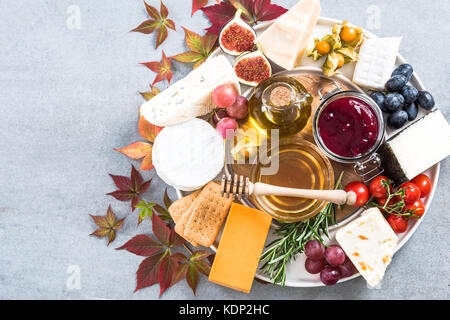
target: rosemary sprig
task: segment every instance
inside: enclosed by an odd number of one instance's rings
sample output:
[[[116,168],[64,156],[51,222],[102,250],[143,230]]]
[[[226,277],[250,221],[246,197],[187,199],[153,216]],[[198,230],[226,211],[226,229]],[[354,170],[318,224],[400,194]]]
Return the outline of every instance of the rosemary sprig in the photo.
[[[336,209],[334,204],[328,203],[322,211],[314,217],[307,220],[294,223],[287,223],[279,222],[279,226],[273,232],[279,237],[267,245],[266,250],[261,256],[262,267],[260,269],[269,276],[274,284],[278,284],[285,285],[286,277],[286,265],[294,261],[297,254],[304,252],[306,243],[311,240],[315,239],[324,244],[323,234],[329,238],[328,227],[336,223]],[[342,171],[335,185],[335,189],[340,188],[343,174]]]

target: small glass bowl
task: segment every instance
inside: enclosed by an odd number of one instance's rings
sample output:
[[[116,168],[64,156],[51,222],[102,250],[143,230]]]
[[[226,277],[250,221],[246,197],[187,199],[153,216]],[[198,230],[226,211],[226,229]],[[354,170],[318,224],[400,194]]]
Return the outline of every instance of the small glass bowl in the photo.
[[[326,95],[323,97],[323,101],[316,111],[314,117],[312,126],[314,139],[318,147],[332,160],[342,163],[358,163],[371,157],[385,140],[385,125],[383,115],[380,109],[374,100],[373,100],[367,95],[363,93],[355,91],[343,91],[341,90],[336,93],[332,92],[332,94]],[[361,100],[367,104],[373,111],[377,118],[378,124],[378,136],[373,146],[366,152],[355,157],[344,157],[333,152],[327,148],[320,135],[318,125],[320,117],[322,113],[330,103],[343,98],[353,98]]]
[[[334,172],[331,164],[327,157],[323,154],[317,146],[305,140],[294,137],[280,140],[278,151],[273,148],[269,151],[268,164],[265,165],[259,162],[252,167],[250,177],[252,182],[260,182],[284,187],[325,190],[332,190],[334,186]],[[295,222],[311,218],[320,212],[326,206],[327,202],[318,200],[288,197],[260,196],[252,196],[250,198],[251,202],[259,209],[271,215],[274,219],[286,222]],[[272,166],[272,161],[277,161],[278,158],[279,164],[277,172],[274,174],[263,175],[262,169]]]

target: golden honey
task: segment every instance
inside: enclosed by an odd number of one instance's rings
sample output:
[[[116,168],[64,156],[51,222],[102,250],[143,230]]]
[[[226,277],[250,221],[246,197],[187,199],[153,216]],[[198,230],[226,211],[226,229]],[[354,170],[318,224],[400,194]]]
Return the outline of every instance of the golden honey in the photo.
[[[252,181],[260,182],[284,187],[308,189],[329,190],[333,189],[334,181],[334,176],[332,167],[329,161],[320,151],[316,146],[308,142],[297,138],[295,139],[281,139],[278,152],[271,150],[274,154],[270,156],[270,161],[279,161],[278,170],[275,174],[267,175],[263,175],[263,168],[271,165],[270,163],[266,165],[259,163],[255,165],[252,171],[251,176]],[[310,218],[322,210],[327,203],[319,200],[278,196],[261,196],[252,198],[253,203],[276,218],[283,221],[292,222]]]

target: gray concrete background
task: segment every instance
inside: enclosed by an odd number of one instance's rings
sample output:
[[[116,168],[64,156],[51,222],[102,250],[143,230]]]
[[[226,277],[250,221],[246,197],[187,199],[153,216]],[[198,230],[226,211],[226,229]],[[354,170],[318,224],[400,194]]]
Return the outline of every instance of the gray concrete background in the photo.
[[[137,131],[138,91],[143,91],[156,75],[137,63],[160,60],[162,48],[169,57],[185,50],[181,25],[200,33],[209,23],[201,11],[190,17],[191,0],[165,0],[166,4],[178,27],[177,32],[170,31],[167,41],[156,51],[154,36],[127,32],[147,18],[142,1],[95,1],[85,0],[31,1],[0,0],[0,7],[0,138],[0,299],[157,299],[159,288],[155,286],[133,293],[135,286],[135,272],[142,258],[123,251],[113,250],[134,235],[151,231],[150,222],[145,221],[136,229],[137,213],[131,213],[128,205],[105,195],[115,189],[108,173],[127,175],[130,170],[130,160],[111,148],[122,147],[140,139]],[[276,287],[255,283],[250,296],[212,284],[203,277],[198,286],[197,299],[448,299],[450,283],[448,237],[449,219],[448,204],[450,163],[447,159],[442,165],[439,187],[426,219],[412,238],[394,258],[380,290],[369,290],[361,278],[334,287],[305,289]],[[345,19],[362,26],[370,26],[371,10],[380,10],[381,24],[371,31],[381,36],[404,36],[400,53],[412,64],[448,119],[450,115],[448,82],[450,71],[449,57],[450,9],[448,1],[402,0],[322,0],[323,16]],[[109,248],[106,241],[87,236],[95,227],[88,214],[104,215],[109,203],[119,217],[128,216],[123,229]],[[154,172],[143,172],[144,178],[153,178],[153,183],[145,196],[147,200],[161,202],[164,185]],[[183,282],[165,292],[161,299],[190,299],[194,297],[189,287]],[[70,266],[79,266],[81,274],[81,288],[73,291],[66,286]],[[67,22],[73,9],[80,8],[81,29],[70,29]],[[174,81],[185,76],[191,70],[188,66],[174,62]],[[289,8],[298,0],[273,0],[273,2]],[[159,0],[147,0],[151,4],[159,7]],[[163,90],[168,84],[164,82],[157,85]],[[174,189],[169,194],[175,198]]]

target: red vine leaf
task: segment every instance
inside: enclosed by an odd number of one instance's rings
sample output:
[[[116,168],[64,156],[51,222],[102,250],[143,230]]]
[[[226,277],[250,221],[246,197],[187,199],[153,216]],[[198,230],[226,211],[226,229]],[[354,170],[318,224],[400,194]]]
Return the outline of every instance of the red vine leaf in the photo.
[[[156,41],[156,48],[158,48],[166,39],[168,35],[167,27],[173,30],[176,30],[175,24],[172,19],[167,19],[168,15],[168,10],[161,0],[160,11],[159,11],[154,7],[149,5],[144,1],[145,6],[148,14],[151,19],[147,20],[143,22],[137,27],[130,31],[139,32],[145,34],[151,34],[157,30]]]
[[[115,149],[114,147],[114,150],[120,152],[129,157],[133,159],[140,159],[148,155],[149,153],[151,156],[152,149],[152,145],[148,143],[144,142],[135,142],[135,143],[120,149]]]
[[[108,206],[107,212],[105,216],[96,216],[90,215],[94,222],[99,228],[90,234],[99,238],[108,237],[108,245],[115,240],[116,234],[116,230],[122,229],[124,219],[117,220],[115,215],[110,206]]]
[[[184,259],[179,255],[184,256],[180,253],[176,253],[176,254],[169,256],[164,257],[161,261],[159,267],[158,274],[158,278],[160,287],[160,291],[159,298],[163,292],[173,284],[174,274],[178,268],[180,259]]]
[[[141,115],[139,119],[138,130],[141,137],[153,143],[156,137],[163,128],[161,127],[156,126],[150,123],[142,116]]]
[[[230,0],[227,2],[222,2],[218,4],[202,8],[201,10],[206,14],[212,24],[207,30],[216,34],[219,34],[224,24],[232,19],[237,9],[241,9],[243,13],[243,17],[249,24],[255,24],[262,21],[266,21],[275,19],[286,12],[288,10],[278,5],[271,4],[271,0]]]
[[[140,201],[140,194],[144,193],[150,186],[151,180],[146,181],[144,182],[142,177],[140,173],[132,165],[130,178],[123,176],[110,175],[114,182],[118,190],[107,194],[112,196],[121,201],[131,201],[132,212],[134,211],[137,203]]]
[[[199,278],[199,274],[196,268],[193,264],[189,264],[186,276],[186,280],[188,284],[192,290],[195,296],[196,292],[196,289],[198,284]]]
[[[172,80],[173,73],[171,70],[171,65],[170,58],[167,58],[164,51],[162,53],[162,58],[161,62],[154,61],[152,62],[140,63],[140,64],[145,66],[154,72],[158,73],[157,74],[156,78],[154,80],[152,85],[166,79],[170,85],[171,78]]]
[[[194,69],[196,68],[206,61],[206,60],[212,52],[214,48],[217,39],[217,35],[207,32],[203,37],[198,34],[183,27],[185,34],[185,41],[187,46],[190,51],[185,52],[172,57],[171,58],[177,61],[184,63],[190,63],[194,62]]]
[[[192,3],[192,11],[191,16],[198,10],[203,7],[207,4],[208,4],[208,0],[193,0]]]
[[[151,286],[159,282],[158,273],[161,259],[164,255],[164,253],[159,253],[152,256],[148,257],[142,261],[136,273],[136,277],[137,283],[135,290],[135,292],[145,287]]]
[[[124,249],[130,252],[140,256],[150,256],[157,253],[163,249],[164,245],[156,241],[150,237],[146,235],[141,234],[134,237],[120,247],[116,248],[116,250],[120,250]]]

